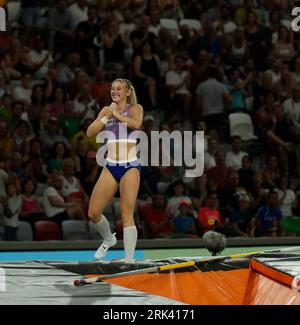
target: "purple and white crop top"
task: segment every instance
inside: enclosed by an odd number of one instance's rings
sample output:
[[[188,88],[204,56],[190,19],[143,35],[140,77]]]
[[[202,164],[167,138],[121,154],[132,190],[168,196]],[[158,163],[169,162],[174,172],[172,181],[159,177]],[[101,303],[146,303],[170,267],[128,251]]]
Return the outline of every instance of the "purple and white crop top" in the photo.
[[[134,134],[135,129],[132,129],[127,127],[127,123],[120,123],[116,118],[112,117],[112,119],[111,117],[106,125],[105,131],[109,131],[108,134],[107,139],[108,139],[107,143],[118,142],[136,143],[137,142],[135,137]],[[131,106],[127,105],[121,115],[128,117],[131,117],[130,110]]]

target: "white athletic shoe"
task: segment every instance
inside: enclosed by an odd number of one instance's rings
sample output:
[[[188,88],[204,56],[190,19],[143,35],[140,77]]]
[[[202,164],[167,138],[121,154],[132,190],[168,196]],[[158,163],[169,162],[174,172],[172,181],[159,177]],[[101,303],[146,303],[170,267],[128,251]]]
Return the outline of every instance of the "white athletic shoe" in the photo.
[[[111,241],[107,242],[108,241],[103,241],[103,242],[96,252],[95,254],[95,258],[98,260],[106,256],[107,252],[109,248],[115,246],[117,242],[116,235],[115,237],[116,233],[112,234],[112,238]]]

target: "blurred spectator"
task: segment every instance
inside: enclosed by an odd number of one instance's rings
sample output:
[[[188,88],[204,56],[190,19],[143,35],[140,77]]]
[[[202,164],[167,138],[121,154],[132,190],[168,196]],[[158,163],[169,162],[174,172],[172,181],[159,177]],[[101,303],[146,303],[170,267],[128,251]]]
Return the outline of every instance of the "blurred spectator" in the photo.
[[[88,0],[75,0],[74,3],[69,6],[67,10],[71,13],[71,28],[73,28],[73,29],[80,23],[88,18]]]
[[[209,77],[207,81],[201,82],[198,86],[196,91],[195,110],[201,112],[202,118],[207,124],[208,130],[213,129],[220,131],[223,124],[223,114],[225,110],[224,102],[225,100],[225,105],[229,105],[232,99],[227,90],[224,84],[218,81],[218,71],[216,67],[210,66],[208,69],[208,73]]]
[[[46,174],[45,174],[43,161],[41,153],[41,146],[40,141],[36,138],[35,138],[30,141],[29,148],[29,158],[26,163],[26,172],[29,178],[33,180],[36,183],[46,183]]]
[[[292,72],[293,81],[298,85],[300,84],[300,58],[295,58],[294,71],[295,72]]]
[[[81,164],[82,168],[79,174],[79,178],[83,188],[87,195],[91,195],[93,189],[99,177],[102,170],[103,169],[98,166],[96,159],[96,152],[94,151],[88,151],[84,157],[85,159],[84,164]]]
[[[8,199],[5,205],[4,206],[4,222],[5,236],[5,240],[10,241],[16,241],[17,239],[18,223],[19,219],[18,219],[20,214],[22,202],[21,196],[15,182],[9,182],[7,183],[6,190],[8,195]]]
[[[29,53],[29,56],[33,64],[33,68],[34,76],[37,79],[42,79],[46,75],[48,71],[49,65],[53,63],[53,59],[50,51],[44,49],[44,45],[45,45],[44,41],[42,38],[42,36],[37,34],[34,39],[33,46]]]
[[[248,155],[244,155],[242,159],[242,165],[240,169],[238,169],[239,176],[240,182],[240,186],[244,188],[248,191],[251,190],[253,177],[254,175],[254,171],[252,167],[252,158]]]
[[[138,93],[140,95],[141,99],[144,104],[144,109],[148,109],[147,104],[145,103],[149,102],[149,109],[152,110],[156,108],[157,102],[157,83],[160,78],[160,61],[157,55],[153,53],[150,43],[148,40],[141,44],[141,53],[136,55],[133,64],[133,75]]]
[[[248,195],[240,195],[238,199],[238,205],[231,215],[230,220],[233,226],[233,228],[236,232],[238,236],[248,237],[249,236],[254,237],[255,235],[255,219],[251,211],[250,206],[250,199]]]
[[[126,45],[121,37],[118,32],[119,28],[118,23],[114,20],[110,20],[106,25],[102,26],[100,33],[100,40],[101,61],[101,65],[105,70],[110,71],[114,71],[116,78],[120,78],[124,77],[124,68],[125,52]]]
[[[8,180],[8,176],[7,172],[3,169],[4,165],[2,161],[0,163],[0,204],[4,198],[5,199],[7,195],[6,192],[6,184]]]
[[[81,86],[78,93],[75,98],[74,103],[74,111],[73,111],[78,121],[82,121],[86,119],[95,119],[96,115],[95,109],[97,108],[96,103],[91,93],[91,88],[88,82],[81,85]]]
[[[71,139],[80,129],[80,125],[79,120],[75,118],[76,114],[76,112],[74,112],[74,105],[73,101],[69,100],[66,100],[64,104],[64,110],[62,114],[60,115],[59,120],[59,125],[62,130],[63,134],[67,139]]]
[[[60,83],[64,83],[71,82],[75,77],[76,73],[80,70],[79,65],[80,65],[81,57],[78,53],[71,52],[68,56],[67,63],[62,66],[59,71],[58,80]]]
[[[53,91],[53,99],[50,103],[51,111],[51,115],[56,118],[58,118],[60,114],[64,111],[64,104],[66,96],[66,95],[62,87],[56,87]]]
[[[206,174],[204,174],[197,178],[193,178],[190,182],[185,184],[188,186],[190,195],[193,205],[194,209],[197,211],[203,206],[205,201],[206,201],[208,192],[209,190],[208,186],[208,182]]]
[[[94,121],[90,119],[87,119],[83,121],[83,124],[80,131],[76,133],[70,141],[71,147],[76,150],[79,137],[80,138],[82,138],[86,144],[87,148],[90,150],[98,150],[100,146],[97,142],[96,144],[96,137],[87,137],[86,134],[87,127]]]
[[[282,212],[283,222],[286,217],[290,217],[293,216],[292,208],[295,207],[296,200],[296,196],[294,192],[290,187],[290,182],[288,176],[284,176],[280,178],[279,187],[274,190],[278,193],[279,202],[279,206]]]
[[[28,109],[28,114],[29,118],[35,126],[36,128],[36,125],[41,117],[42,113],[42,110],[48,105],[47,100],[48,95],[46,91],[42,85],[35,85],[32,90],[31,100],[31,104],[29,108]]]
[[[247,155],[247,153],[242,151],[241,150],[243,145],[240,136],[234,136],[232,137],[231,146],[232,144],[231,150],[227,152],[226,156],[225,161],[226,166],[232,167],[233,169],[237,170],[241,168],[242,166],[242,158]]]
[[[300,86],[296,85],[293,86],[292,91],[290,98],[289,96],[283,103],[283,106],[284,112],[287,116],[289,121],[291,122],[290,129],[293,142],[294,140],[297,144],[298,143],[300,142]]]
[[[228,183],[226,187],[220,191],[218,192],[220,200],[220,208],[222,215],[223,218],[230,218],[230,216],[237,207],[238,203],[238,197],[242,192],[242,194],[246,194],[246,190],[240,187],[239,179],[239,175],[237,171],[233,170],[229,173],[228,179]]]
[[[77,25],[75,30],[74,49],[83,59],[83,64],[87,67],[88,71],[93,71],[97,68],[97,64],[99,60],[97,56],[98,49],[94,43],[94,38],[99,34],[100,30],[100,20],[97,14],[97,8],[94,6],[89,6],[87,12],[87,19],[81,22]]]
[[[215,155],[216,166],[212,167],[208,169],[207,174],[211,188],[214,190],[221,190],[225,187],[226,187],[228,180],[228,178],[232,170],[232,168],[225,165],[225,156],[223,152],[221,151],[217,151]]]
[[[291,97],[291,94],[293,86],[293,81],[291,73],[288,68],[284,68],[281,72],[281,76],[279,80],[274,85],[274,90],[273,88],[274,93],[276,93],[279,100],[282,101],[283,101]]]
[[[31,74],[27,73],[23,73],[21,79],[21,85],[14,88],[13,95],[15,101],[20,101],[24,103],[25,104],[30,105],[31,101],[32,89],[32,78]]]
[[[49,159],[47,165],[47,171],[50,175],[54,172],[60,172],[62,169],[62,164],[64,159],[68,157],[68,154],[66,146],[64,142],[60,142],[58,141],[52,146]]]
[[[209,169],[216,166],[215,156],[217,152],[219,149],[219,143],[217,139],[212,137],[211,136],[208,140],[207,145],[207,150],[205,151],[204,158],[205,167],[208,169]]]
[[[174,231],[176,235],[191,237],[192,237],[196,236],[196,232],[195,219],[193,215],[190,211],[191,211],[191,206],[189,202],[185,201],[181,201],[179,204],[179,213],[174,219]]]
[[[191,114],[191,109],[190,105],[192,96],[189,90],[190,82],[190,74],[188,70],[184,70],[184,58],[180,55],[176,55],[174,59],[174,69],[167,72],[166,77],[166,86],[168,87],[171,98],[176,101],[178,98],[180,101],[180,107],[181,111],[180,112],[181,119],[183,122],[190,122]]]
[[[268,157],[267,161],[267,165],[263,174],[264,180],[264,186],[272,190],[278,186],[279,176],[280,178],[278,162],[277,156],[273,155],[272,155]]]
[[[256,234],[259,236],[280,236],[282,233],[282,228],[281,224],[282,220],[282,215],[281,211],[278,207],[279,201],[277,192],[272,191],[268,196],[267,205],[262,206],[257,212],[256,223]]]
[[[63,174],[62,175],[63,186],[61,190],[61,193],[65,199],[67,199],[74,193],[79,193],[79,192],[83,194],[82,196],[84,199],[84,193],[81,185],[79,180],[75,175],[75,166],[74,162],[71,158],[67,158],[63,160],[62,169]]]
[[[206,201],[204,206],[199,209],[198,214],[198,226],[200,230],[200,234],[203,235],[206,231],[211,230],[212,230],[217,226],[221,224],[221,215],[218,209],[219,205],[218,194],[215,192],[212,192],[208,193]]]
[[[91,85],[91,93],[93,97],[98,104],[100,108],[108,105],[111,103],[111,99],[110,94],[111,84],[107,79],[107,72],[98,66],[95,71],[95,75],[94,80]]]
[[[292,40],[291,41],[292,35],[292,31],[289,31],[285,26],[281,26],[279,30],[278,39],[275,43],[274,46],[275,56],[280,59],[284,62],[290,63],[294,56],[294,50]]]
[[[37,198],[34,193],[36,192],[37,184],[31,179],[27,179],[23,185],[22,194],[22,200],[21,209],[20,211],[19,220],[25,221],[30,223],[32,227],[32,228],[34,232],[34,224],[42,218],[44,217],[44,215],[41,208]]]
[[[48,14],[49,40],[48,46],[50,51],[53,51],[55,54],[55,58],[56,60],[56,55],[61,56],[65,56],[66,50],[68,48],[70,37],[72,33],[71,29],[72,25],[72,16],[71,12],[67,8],[68,4],[66,0],[59,0],[49,9]]]
[[[10,134],[7,124],[8,123],[4,120],[0,120],[0,154],[1,160],[2,160],[7,157],[9,157],[12,153],[14,149],[14,143],[13,139]]]
[[[188,202],[190,204],[192,203],[191,198],[185,194],[186,188],[185,184],[181,181],[177,181],[172,184],[170,188],[171,192],[170,198],[168,201],[167,207],[173,219],[175,217],[179,214],[179,206],[180,202],[184,200]]]
[[[57,223],[60,225],[64,220],[75,219],[84,220],[84,215],[79,205],[75,202],[66,202],[60,194],[63,186],[63,182],[61,176],[57,174],[52,174],[48,180],[48,186],[45,190],[43,196],[43,206],[45,210],[45,214],[48,219]]]
[[[152,202],[146,204],[146,206],[140,208],[141,217],[146,229],[147,234],[150,238],[165,237],[170,237],[173,231],[173,226],[170,215],[166,207],[166,201],[163,195],[157,193],[153,195]]]
[[[69,145],[69,144],[67,139],[63,136],[59,134],[59,128],[58,121],[56,117],[50,117],[48,121],[47,129],[40,135],[40,139],[42,147],[42,153],[45,157],[49,157],[49,154],[51,149],[56,142],[63,142],[68,149]]]
[[[141,44],[146,40],[148,40],[152,49],[155,49],[155,45],[156,37],[154,33],[153,33],[149,30],[150,24],[150,20],[148,16],[144,15],[140,18],[138,28],[132,31],[130,35],[130,38],[134,52],[134,56],[139,52],[141,48]]]
[[[237,27],[235,23],[233,21],[230,16],[230,7],[228,6],[224,3],[221,7],[220,9],[220,13],[221,15],[219,20],[215,22],[214,26],[216,33],[221,32],[223,36],[224,35],[233,33],[236,29]]]
[[[28,176],[26,169],[23,167],[23,163],[22,156],[18,151],[15,151],[12,155],[10,170],[11,172],[15,174],[19,181],[22,183],[27,180]]]

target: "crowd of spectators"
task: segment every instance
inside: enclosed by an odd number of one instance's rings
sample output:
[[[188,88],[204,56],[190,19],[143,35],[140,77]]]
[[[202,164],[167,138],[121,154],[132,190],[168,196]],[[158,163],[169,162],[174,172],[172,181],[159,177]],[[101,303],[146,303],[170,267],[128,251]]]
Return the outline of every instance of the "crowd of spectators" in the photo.
[[[188,130],[205,132],[205,167],[203,176],[191,178],[184,177],[185,166],[143,166],[136,220],[142,230],[140,236],[149,238],[164,237],[171,238],[186,237],[197,238],[208,230],[216,230],[228,236],[267,236],[300,235],[300,187],[297,182],[300,175],[300,35],[292,31],[290,13],[294,3],[289,0],[144,0],[56,0],[22,0],[19,20],[10,24],[8,19],[7,32],[0,32],[0,190],[2,234],[7,241],[16,239],[19,220],[26,221],[32,225],[39,220],[52,220],[59,224],[64,220],[77,219],[86,222],[89,197],[101,171],[95,160],[99,144],[84,133],[103,105],[110,104],[110,82],[118,77],[131,79],[136,89],[139,101],[144,106],[145,116],[142,128],[148,134],[155,130],[171,132]],[[248,114],[251,118],[257,138],[252,145],[244,142],[240,135],[230,134],[229,115],[236,112]],[[119,228],[119,217],[116,210],[111,227]],[[196,27],[184,22],[189,19],[198,20]],[[179,27],[170,27],[170,21]]]

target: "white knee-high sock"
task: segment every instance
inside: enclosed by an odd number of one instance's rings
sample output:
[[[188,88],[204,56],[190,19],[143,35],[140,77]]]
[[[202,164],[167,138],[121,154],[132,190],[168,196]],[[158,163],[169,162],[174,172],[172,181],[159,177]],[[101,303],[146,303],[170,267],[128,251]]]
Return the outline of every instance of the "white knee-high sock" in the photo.
[[[129,262],[133,261],[134,254],[137,240],[137,231],[136,226],[131,226],[123,228],[123,236],[125,255],[125,261]]]
[[[97,223],[93,223],[93,224],[95,228],[100,234],[104,240],[104,241],[108,242],[111,241],[112,237],[112,234],[109,223],[104,215],[102,215],[100,221]]]

